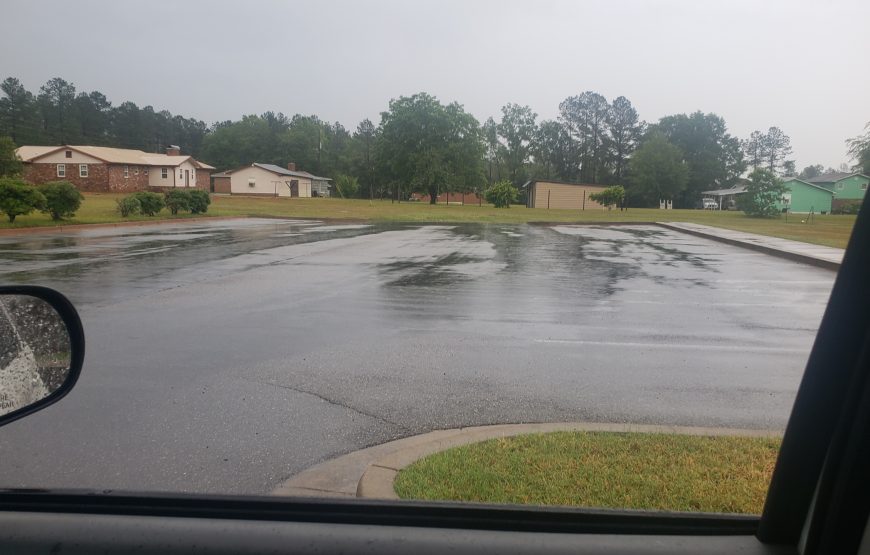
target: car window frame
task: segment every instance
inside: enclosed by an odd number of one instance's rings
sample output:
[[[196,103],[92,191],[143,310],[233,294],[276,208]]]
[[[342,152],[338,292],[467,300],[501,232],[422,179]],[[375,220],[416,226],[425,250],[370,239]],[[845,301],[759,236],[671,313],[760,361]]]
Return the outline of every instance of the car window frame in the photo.
[[[797,546],[802,538],[821,533],[808,516],[820,510],[819,504],[812,505],[825,481],[843,479],[830,464],[836,437],[845,437],[850,448],[870,445],[868,438],[854,436],[854,422],[850,422],[848,410],[867,409],[870,394],[856,405],[850,401],[850,385],[857,379],[867,380],[866,353],[870,352],[870,291],[864,291],[864,284],[870,283],[870,213],[864,208],[859,214],[809,358],[786,429],[763,512],[761,516],[708,513],[675,513],[648,511],[550,507],[314,498],[291,498],[112,492],[81,492],[66,490],[0,490],[0,511],[22,511],[280,521],[291,522],[367,524],[377,526],[408,526],[522,532],[563,532],[583,534],[625,534],[682,536],[755,535],[762,544]],[[829,476],[823,476],[826,461]]]

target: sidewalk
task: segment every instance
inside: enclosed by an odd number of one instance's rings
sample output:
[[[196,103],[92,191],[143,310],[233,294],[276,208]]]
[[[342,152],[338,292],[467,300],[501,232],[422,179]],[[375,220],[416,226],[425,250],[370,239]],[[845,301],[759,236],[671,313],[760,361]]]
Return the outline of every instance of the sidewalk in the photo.
[[[838,271],[846,250],[785,239],[737,231],[698,224],[679,222],[657,222],[660,226],[682,232],[715,240],[722,242],[813,265]]]
[[[397,440],[358,451],[318,464],[288,479],[272,491],[272,495],[282,496],[398,499],[393,489],[393,482],[401,469],[424,457],[450,448],[495,438],[534,433],[561,431],[589,431],[659,433],[714,436],[781,436],[780,432],[769,430],[760,430],[607,423],[561,423],[509,424],[439,430]]]

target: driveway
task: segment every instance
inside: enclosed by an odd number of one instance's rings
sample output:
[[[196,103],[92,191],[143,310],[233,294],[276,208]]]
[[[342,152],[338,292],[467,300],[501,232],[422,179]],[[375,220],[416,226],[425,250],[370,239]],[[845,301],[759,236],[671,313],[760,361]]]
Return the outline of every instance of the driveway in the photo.
[[[40,413],[0,429],[0,487],[50,487],[264,494],[288,477],[316,463],[353,450],[434,429],[501,423],[564,421],[620,422],[783,429],[833,281],[835,273],[651,226],[347,225],[253,219],[0,237],[0,281],[51,285],[68,294],[80,309],[88,341],[86,363],[78,386],[66,399]]]

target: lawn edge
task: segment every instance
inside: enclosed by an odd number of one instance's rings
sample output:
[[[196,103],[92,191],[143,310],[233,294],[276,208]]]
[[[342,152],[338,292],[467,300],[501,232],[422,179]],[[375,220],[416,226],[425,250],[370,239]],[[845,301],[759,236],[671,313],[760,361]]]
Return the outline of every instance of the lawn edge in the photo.
[[[773,430],[613,423],[564,422],[555,423],[506,424],[438,430],[396,440],[364,449],[318,464],[286,480],[272,491],[272,495],[285,496],[318,497],[325,496],[399,500],[393,488],[396,477],[402,469],[425,457],[452,448],[498,438],[538,433],[565,431],[594,431],[624,433],[661,433],[704,436],[782,437],[782,432]]]

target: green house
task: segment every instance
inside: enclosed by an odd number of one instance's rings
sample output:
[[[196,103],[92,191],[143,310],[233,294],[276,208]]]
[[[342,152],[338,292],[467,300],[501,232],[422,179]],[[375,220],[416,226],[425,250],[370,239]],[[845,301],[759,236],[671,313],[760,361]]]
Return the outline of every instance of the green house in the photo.
[[[833,190],[793,177],[787,177],[783,179],[783,183],[789,190],[777,205],[780,210],[788,209],[790,212],[805,213],[813,212],[818,213],[829,213],[832,209],[834,194]]]
[[[806,180],[809,183],[820,186],[832,191],[834,193],[833,208],[836,209],[845,204],[861,203],[867,191],[870,178],[866,175],[859,173],[852,173],[838,172],[834,173],[825,174]]]

